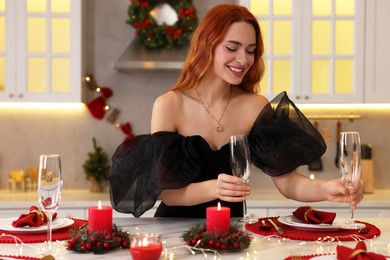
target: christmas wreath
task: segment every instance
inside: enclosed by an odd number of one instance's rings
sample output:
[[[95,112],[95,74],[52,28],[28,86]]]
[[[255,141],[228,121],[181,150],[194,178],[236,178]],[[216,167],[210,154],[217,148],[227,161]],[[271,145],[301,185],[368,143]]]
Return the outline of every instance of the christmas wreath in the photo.
[[[130,235],[127,231],[123,231],[115,224],[113,224],[113,233],[106,233],[94,232],[90,233],[86,224],[77,229],[71,229],[70,231],[71,233],[70,238],[67,244],[67,249],[80,253],[87,253],[92,252],[95,254],[103,254],[113,249],[118,248],[129,248],[130,244]]]
[[[131,0],[131,4],[128,9],[128,18],[127,23],[136,29],[136,34],[141,42],[146,46],[150,48],[159,48],[163,47],[170,48],[174,46],[180,46],[187,42],[188,37],[196,28],[198,21],[196,10],[191,0],[173,0],[169,1],[155,0]],[[163,3],[167,3],[174,9],[177,14],[177,21],[172,25],[168,25],[165,23],[159,25],[151,12],[153,9]]]
[[[200,248],[210,249],[217,250],[242,250],[248,248],[251,242],[251,236],[245,232],[239,230],[238,226],[232,225],[230,229],[230,233],[228,232],[224,234],[220,235],[212,234],[207,231],[204,224],[196,224],[187,231],[183,233],[181,237],[186,243],[189,246]]]

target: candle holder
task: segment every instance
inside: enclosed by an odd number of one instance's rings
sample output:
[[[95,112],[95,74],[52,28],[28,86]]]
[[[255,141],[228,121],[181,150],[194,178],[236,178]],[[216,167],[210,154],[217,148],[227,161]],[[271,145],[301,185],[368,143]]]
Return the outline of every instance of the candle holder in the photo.
[[[161,235],[153,233],[145,233],[143,234],[136,234],[131,237],[130,246],[130,253],[134,260],[159,260],[162,250]]]

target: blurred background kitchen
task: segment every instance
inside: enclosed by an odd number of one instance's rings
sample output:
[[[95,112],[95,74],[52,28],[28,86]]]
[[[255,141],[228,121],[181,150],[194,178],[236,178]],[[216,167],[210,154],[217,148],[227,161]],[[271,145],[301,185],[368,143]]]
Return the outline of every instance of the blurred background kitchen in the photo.
[[[390,189],[389,159],[390,149],[387,140],[390,123],[390,81],[388,73],[390,66],[390,36],[388,32],[390,4],[388,0],[337,0],[321,1],[326,4],[315,12],[316,0],[312,1],[313,10],[307,10],[307,1],[277,0],[239,1],[194,0],[199,20],[209,8],[219,3],[239,3],[249,6],[262,22],[267,48],[267,75],[261,85],[267,97],[271,98],[284,89],[288,91],[291,97],[318,128],[325,138],[328,146],[327,152],[321,159],[322,167],[313,167],[318,171],[310,171],[308,165],[300,168],[309,177],[312,173],[315,178],[338,178],[339,174],[335,164],[338,122],[342,131],[360,131],[362,143],[371,145],[375,189]],[[77,98],[87,104],[100,95],[86,87],[83,76],[91,74],[98,86],[111,88],[114,94],[105,101],[111,108],[101,120],[94,118],[84,104],[62,106],[38,107],[24,106],[25,97],[18,97],[17,83],[13,85],[4,82],[23,82],[28,76],[34,78],[34,70],[30,74],[23,70],[19,63],[12,64],[14,71],[0,74],[0,120],[0,189],[7,189],[10,171],[25,170],[38,164],[39,155],[43,153],[56,153],[61,154],[65,189],[89,189],[90,181],[86,180],[82,165],[88,158],[88,153],[93,151],[93,136],[111,159],[116,147],[127,137],[115,124],[131,123],[133,134],[149,133],[151,112],[154,99],[169,89],[177,81],[179,70],[171,69],[125,68],[119,58],[134,39],[135,29],[127,24],[127,10],[130,4],[129,0],[84,0],[81,12],[82,29],[80,35],[77,30],[71,30],[72,39],[76,42],[81,34],[82,50],[70,53],[80,58],[69,73],[73,75],[72,80],[58,77],[53,80],[70,82]],[[20,30],[7,31],[6,37],[0,36],[0,70],[4,71],[5,61],[14,52],[17,62],[21,59],[17,50],[24,49],[27,39],[19,38]],[[16,23],[14,18],[19,16],[21,1],[10,1],[0,0],[0,33],[4,33],[6,27],[4,19]],[[251,182],[253,188],[274,188],[269,177],[255,169]],[[344,9],[345,13],[333,14],[341,1],[350,5]],[[114,123],[106,121],[115,107],[119,112]],[[318,53],[310,53],[310,43],[317,47]],[[269,12],[257,7],[258,3],[267,6]],[[40,64],[38,59],[29,64],[32,68]],[[310,83],[317,84],[317,90],[311,91]],[[337,43],[337,37],[343,38],[343,44]],[[44,102],[34,102],[40,104],[55,100],[50,98]],[[326,82],[332,84],[330,93]],[[58,69],[62,69],[60,58]],[[60,98],[57,102],[68,101]],[[326,14],[328,8],[332,14]],[[69,0],[71,4],[78,2]],[[16,93],[11,97],[10,92]]]

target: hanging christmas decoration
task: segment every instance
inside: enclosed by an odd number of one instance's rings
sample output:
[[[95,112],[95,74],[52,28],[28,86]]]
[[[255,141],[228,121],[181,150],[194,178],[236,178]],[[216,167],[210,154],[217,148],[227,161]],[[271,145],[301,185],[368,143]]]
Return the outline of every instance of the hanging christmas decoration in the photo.
[[[198,21],[196,10],[191,0],[184,0],[164,1],[164,3],[168,4],[173,8],[177,15],[177,21],[171,25],[164,23],[160,26],[154,16],[154,9],[160,5],[161,1],[159,0],[131,0],[131,4],[128,9],[128,13],[129,19],[127,23],[136,29],[136,35],[145,46],[149,48],[160,48],[162,47],[171,48],[175,46],[180,46],[187,42],[189,36],[195,29],[197,27]]]
[[[92,75],[87,75],[83,78],[86,87],[92,91],[100,95],[94,99],[86,104],[88,109],[94,118],[99,119],[99,120],[103,119],[107,111],[108,111],[112,108],[105,102],[113,96],[113,92],[111,88],[107,87],[99,87],[95,81]],[[132,138],[135,136],[132,131],[132,127],[129,122],[121,123],[117,122],[117,119],[120,113],[120,110],[114,107],[112,111],[106,120],[120,130],[126,135],[125,140]]]

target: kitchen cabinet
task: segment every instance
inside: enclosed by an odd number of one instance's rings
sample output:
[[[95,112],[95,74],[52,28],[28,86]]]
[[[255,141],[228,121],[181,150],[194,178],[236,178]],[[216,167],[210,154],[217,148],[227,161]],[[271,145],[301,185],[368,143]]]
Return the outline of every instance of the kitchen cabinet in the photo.
[[[0,4],[0,102],[80,102],[82,78],[81,71],[82,66],[81,53],[81,19],[82,1],[76,0],[65,0],[61,1],[47,0],[36,1],[32,0],[2,0]]]
[[[389,89],[390,85],[390,79],[388,71],[390,67],[390,36],[389,32],[390,16],[388,15],[390,8],[390,1],[386,0],[371,0],[366,2],[366,32],[365,43],[366,47],[365,56],[365,102],[370,103],[390,103],[390,93]]]

